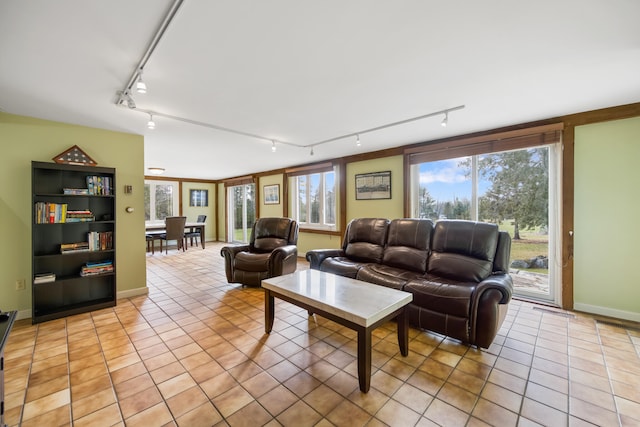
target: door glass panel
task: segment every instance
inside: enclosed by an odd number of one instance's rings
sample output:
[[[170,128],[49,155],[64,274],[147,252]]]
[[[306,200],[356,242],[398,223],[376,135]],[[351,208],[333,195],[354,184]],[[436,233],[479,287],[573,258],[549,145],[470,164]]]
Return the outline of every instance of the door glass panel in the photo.
[[[230,242],[249,243],[251,229],[255,221],[255,184],[248,184],[237,186],[229,187],[228,192],[228,200],[230,200],[229,211],[229,226],[230,234],[229,238]]]
[[[559,275],[554,256],[553,238],[557,225],[557,218],[550,216],[550,212],[556,212],[554,201],[550,196],[558,182],[555,171],[556,146],[544,146],[525,149],[423,163],[414,168],[414,184],[413,197],[414,215],[434,220],[445,219],[468,219],[498,224],[500,229],[508,232],[512,239],[510,272],[514,282],[514,294],[539,299],[556,301],[553,285]]]

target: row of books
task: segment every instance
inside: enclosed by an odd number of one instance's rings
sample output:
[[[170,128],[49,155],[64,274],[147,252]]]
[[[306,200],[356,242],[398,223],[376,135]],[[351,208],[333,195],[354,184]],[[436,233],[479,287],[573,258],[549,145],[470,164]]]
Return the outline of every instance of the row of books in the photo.
[[[107,176],[87,176],[86,180],[88,192],[89,195],[112,195],[112,178]]]
[[[87,233],[87,242],[64,243],[60,244],[60,251],[62,254],[75,252],[92,251],[109,250],[113,248],[113,231],[99,232],[92,231]]]
[[[90,276],[108,273],[112,273],[114,271],[113,264],[113,260],[107,260],[105,261],[91,262],[87,262],[81,269],[80,275],[84,277],[86,276]]]
[[[94,221],[94,216],[92,212],[88,210],[68,210],[68,206],[66,203],[36,202],[34,209],[35,223],[38,224],[57,223],[80,222],[85,222]]]
[[[35,275],[33,283],[36,284],[47,283],[54,282],[56,278],[56,277],[55,273],[48,272],[46,273],[40,273]]]
[[[113,248],[113,231],[107,231],[105,232],[88,232],[88,240],[89,250],[95,251],[96,250],[109,250]]]

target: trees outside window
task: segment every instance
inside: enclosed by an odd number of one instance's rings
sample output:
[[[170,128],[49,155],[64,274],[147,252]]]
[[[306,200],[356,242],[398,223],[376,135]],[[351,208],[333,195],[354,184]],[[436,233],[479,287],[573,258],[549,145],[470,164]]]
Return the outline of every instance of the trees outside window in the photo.
[[[313,228],[321,228],[334,229],[336,222],[336,198],[335,171],[329,171],[296,176],[292,178],[292,183],[295,189],[293,193],[298,196],[292,202],[292,216],[301,226],[305,226]]]
[[[161,181],[145,181],[144,189],[145,209],[145,222],[156,222],[163,221],[167,217],[178,215],[177,184],[173,182]]]

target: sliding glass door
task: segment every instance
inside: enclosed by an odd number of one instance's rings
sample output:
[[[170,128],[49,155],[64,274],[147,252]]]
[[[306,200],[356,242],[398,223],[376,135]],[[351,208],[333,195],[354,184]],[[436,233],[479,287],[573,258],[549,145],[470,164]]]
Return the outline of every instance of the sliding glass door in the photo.
[[[411,209],[413,217],[431,219],[436,221],[444,218],[474,220],[495,223],[512,237],[511,269],[516,295],[555,302],[560,302],[556,290],[560,275],[559,261],[561,257],[555,243],[560,215],[558,144],[426,162],[412,165]]]
[[[251,229],[256,219],[255,200],[255,183],[227,187],[228,195],[228,228],[229,232],[228,241],[238,243],[245,243],[249,242]]]

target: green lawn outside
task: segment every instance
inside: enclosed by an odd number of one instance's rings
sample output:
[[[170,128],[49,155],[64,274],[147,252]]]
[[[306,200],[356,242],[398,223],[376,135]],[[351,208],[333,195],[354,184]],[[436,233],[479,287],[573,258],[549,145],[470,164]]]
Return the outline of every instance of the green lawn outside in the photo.
[[[512,240],[511,260],[520,259],[524,260],[533,258],[537,256],[548,256],[548,234],[539,233],[539,228],[532,230],[520,230],[520,240]],[[511,221],[506,220],[498,226],[501,231],[507,231],[512,238],[514,234],[514,227]],[[528,271],[545,274],[549,274],[547,269],[525,269]]]

